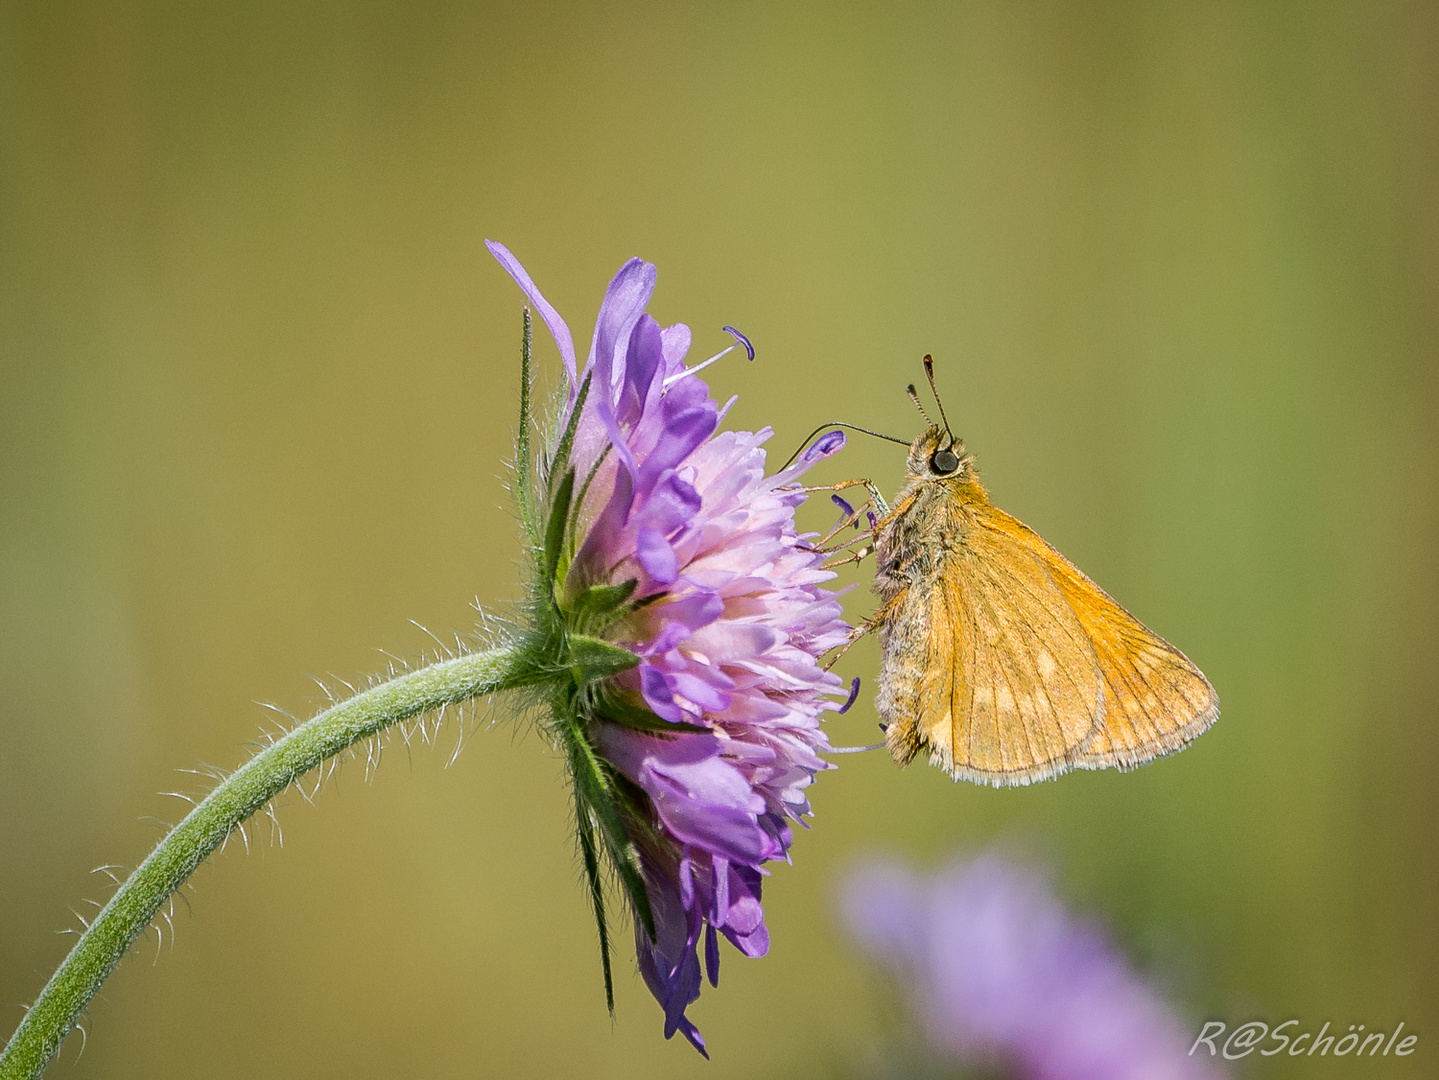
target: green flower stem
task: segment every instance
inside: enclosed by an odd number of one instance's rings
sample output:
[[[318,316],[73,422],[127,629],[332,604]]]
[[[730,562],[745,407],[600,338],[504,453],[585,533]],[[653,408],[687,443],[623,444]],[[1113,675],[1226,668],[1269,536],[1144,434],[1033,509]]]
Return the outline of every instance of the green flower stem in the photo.
[[[0,1080],[39,1077],[99,987],[177,889],[246,820],[303,775],[331,757],[401,721],[484,695],[541,682],[547,675],[520,646],[459,656],[395,678],[323,711],[262,750],[209,793],[163,840],[112,896],[55,973],[0,1055]]]

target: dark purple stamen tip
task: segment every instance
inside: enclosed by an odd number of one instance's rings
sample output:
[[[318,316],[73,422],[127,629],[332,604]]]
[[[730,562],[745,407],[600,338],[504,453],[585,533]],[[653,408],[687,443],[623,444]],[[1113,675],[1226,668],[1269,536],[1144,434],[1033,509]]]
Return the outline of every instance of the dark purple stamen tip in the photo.
[[[887,729],[888,725],[884,722],[880,722],[878,725],[879,729],[882,733],[887,733]]]
[[[855,512],[853,508],[847,501],[837,494],[832,494],[831,497],[833,503],[840,509],[846,520],[855,516]]]
[[[861,683],[860,677],[856,676],[852,681],[848,697],[845,703],[838,711],[839,714],[844,714],[852,707],[857,698]]]
[[[873,511],[866,511],[867,516],[871,530],[875,529],[877,526],[877,518]]]
[[[752,344],[746,335],[731,326],[722,326],[722,330],[732,335],[746,350],[749,361],[755,360],[755,350]]]

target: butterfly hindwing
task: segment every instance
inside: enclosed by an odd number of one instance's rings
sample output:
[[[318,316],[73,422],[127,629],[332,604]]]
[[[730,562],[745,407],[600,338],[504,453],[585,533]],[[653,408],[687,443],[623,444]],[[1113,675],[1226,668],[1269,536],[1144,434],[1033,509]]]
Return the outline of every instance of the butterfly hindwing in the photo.
[[[1181,748],[1212,724],[1218,713],[1218,698],[1208,680],[1180,651],[1142,625],[1052,546],[1016,519],[990,505],[980,519],[985,530],[1008,537],[1037,557],[1074,613],[1089,641],[1103,681],[1104,704],[1101,723],[1079,748],[1073,764],[1086,768],[1134,767],[1154,757]]]

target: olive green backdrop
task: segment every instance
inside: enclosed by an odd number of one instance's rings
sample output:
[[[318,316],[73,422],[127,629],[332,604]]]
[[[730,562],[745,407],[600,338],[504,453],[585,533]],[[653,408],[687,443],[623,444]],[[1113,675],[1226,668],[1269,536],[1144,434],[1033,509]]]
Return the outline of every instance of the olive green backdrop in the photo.
[[[13,4],[0,7],[0,999],[7,1033],[73,939],[55,936],[108,889],[92,866],[136,863],[184,805],[156,792],[202,786],[176,767],[233,766],[268,720],[256,699],[305,715],[320,697],[309,675],[355,678],[427,648],[411,618],[444,636],[473,627],[472,605],[516,596],[518,546],[502,478],[516,410],[520,294],[482,249],[485,236],[511,246],[584,342],[608,277],[634,253],[660,266],[654,313],[695,327],[697,358],[724,344],[723,322],[748,331],[760,353],[712,369],[715,395],[739,394],[731,425],[773,425],[781,457],[815,424],[836,417],[910,437],[918,422],[902,390],[933,351],[952,420],[975,451],[993,494],[1204,667],[1223,698],[1220,723],[1185,753],[1132,774],[1078,774],[1025,791],[984,791],[875,754],[848,758],[814,788],[815,822],[765,892],[775,945],[761,962],[727,953],[722,984],[692,1009],[716,1060],[661,1039],[661,1014],[623,958],[615,1023],[608,1018],[555,755],[493,710],[448,769],[455,728],[433,749],[390,745],[372,781],[351,761],[310,806],[292,793],[280,811],[283,848],[262,827],[200,871],[157,960],[154,934],[122,964],[50,1075],[84,1077],[558,1076],[826,1077],[850,1070],[883,1027],[882,989],[840,934],[832,896],[843,867],[864,852],[890,850],[927,862],[999,840],[1053,861],[1067,897],[1101,918],[1193,1017],[1409,1027],[1421,1041],[1408,1061],[1250,1062],[1250,1076],[1425,1076],[1435,1070],[1439,583],[1439,16],[1419,3],[1017,5],[998,1],[947,5],[365,5]],[[900,482],[899,449],[859,437],[827,474]],[[831,726],[838,743],[875,737],[870,693]],[[873,679],[878,655],[867,643],[842,668]],[[538,352],[552,386],[559,363],[547,338]]]

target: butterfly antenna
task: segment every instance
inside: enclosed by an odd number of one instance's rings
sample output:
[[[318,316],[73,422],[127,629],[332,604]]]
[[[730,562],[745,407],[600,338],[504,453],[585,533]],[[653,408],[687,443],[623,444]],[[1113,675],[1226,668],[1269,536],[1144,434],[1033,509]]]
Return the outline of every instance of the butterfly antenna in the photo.
[[[852,430],[909,447],[908,441],[843,422],[834,421],[823,424],[810,433],[780,469],[780,472],[789,467],[814,438],[827,428],[837,427]]]
[[[915,385],[911,383],[906,386],[906,393],[912,402],[921,414],[927,425],[932,426],[932,422],[918,397]]]
[[[946,431],[953,441],[953,434],[944,411],[943,405],[937,391],[933,370],[932,355],[926,354],[923,360],[923,364],[930,387],[939,409]]]

